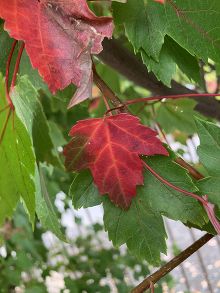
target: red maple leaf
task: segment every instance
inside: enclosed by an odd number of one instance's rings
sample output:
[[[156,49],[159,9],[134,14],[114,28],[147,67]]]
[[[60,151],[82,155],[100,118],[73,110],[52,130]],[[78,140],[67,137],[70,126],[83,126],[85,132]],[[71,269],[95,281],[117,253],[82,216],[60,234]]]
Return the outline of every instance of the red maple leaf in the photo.
[[[141,124],[138,118],[129,114],[124,113],[104,118],[90,119],[80,121],[71,129],[70,134],[72,141],[65,147],[64,152],[66,159],[65,163],[66,167],[69,171],[77,171],[88,168],[91,170],[95,183],[99,190],[100,194],[109,194],[110,199],[117,205],[123,208],[129,208],[132,199],[136,194],[136,185],[143,185],[143,174],[142,176],[143,165],[139,155],[145,155],[149,156],[157,154],[168,155],[167,151],[163,146],[159,139],[156,137],[157,133],[149,128]]]
[[[165,4],[165,0],[155,0],[153,1],[158,2],[162,4]]]
[[[62,0],[0,0],[0,18],[5,19],[5,29],[9,32],[10,36],[18,40],[24,40],[26,49],[29,56],[33,67],[38,69],[40,74],[48,85],[51,91],[55,93],[58,89],[62,89],[72,83],[76,85],[78,89],[74,97],[70,103],[70,107],[84,100],[90,96],[92,84],[92,65],[91,54],[97,54],[101,52],[103,38],[112,36],[113,27],[112,18],[108,17],[97,17],[88,7],[86,0],[70,0],[66,1]]]

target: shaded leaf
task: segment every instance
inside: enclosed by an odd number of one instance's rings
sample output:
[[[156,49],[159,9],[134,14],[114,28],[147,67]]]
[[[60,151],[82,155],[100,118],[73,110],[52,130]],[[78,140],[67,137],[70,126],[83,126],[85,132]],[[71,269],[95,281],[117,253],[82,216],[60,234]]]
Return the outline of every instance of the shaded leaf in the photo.
[[[57,156],[55,153],[54,146],[51,139],[50,134],[48,123],[42,107],[38,99],[38,94],[36,90],[25,75],[24,77],[19,78],[19,81],[14,89],[12,93],[12,97],[16,112],[19,117],[25,125],[28,131],[33,139],[33,143],[35,150],[37,160],[42,162],[46,161],[47,162],[55,165],[60,164]]]
[[[47,229],[54,233],[57,237],[63,241],[66,241],[65,235],[63,233],[61,229],[61,225],[58,219],[58,217],[56,213],[54,205],[51,200],[47,190],[44,174],[43,166],[41,165],[40,165],[39,169],[39,173],[37,169],[36,176],[36,212],[39,219],[44,229]]]
[[[198,148],[198,152],[200,160],[208,171],[209,175],[211,175],[215,177],[220,176],[220,128],[216,125],[210,122],[205,121],[197,118],[196,120],[196,124],[200,141],[200,145]]]
[[[197,113],[194,110],[196,103],[195,101],[188,99],[181,99],[179,100],[171,100],[161,104],[157,110],[157,117],[156,119],[163,128],[165,132],[170,133],[177,130],[190,135],[195,133],[196,131],[196,127],[194,119],[194,115]]]
[[[220,61],[220,52],[219,48],[220,44],[219,36],[220,28],[219,24],[220,8],[220,2],[217,0],[209,0],[205,1],[201,0],[193,1],[172,0],[166,1],[164,5],[161,5],[150,0],[149,1],[139,0],[136,1],[128,0],[126,4],[115,4],[115,15],[117,23],[125,23],[126,33],[137,51],[141,46],[151,58],[152,57],[157,61],[164,41],[164,37],[168,35],[184,48],[192,54],[197,56],[206,62],[209,57],[219,63]]]
[[[149,57],[153,57],[157,62],[159,57],[162,46],[164,42],[164,37],[166,33],[166,26],[161,27],[162,20],[156,15],[156,17],[151,17],[152,14],[155,15],[154,9],[158,9],[158,4],[154,3],[154,5],[149,5],[148,1],[140,0],[132,1],[134,0],[128,0],[126,4],[115,3],[113,6],[114,19],[116,24],[124,24],[127,37],[133,45],[136,52],[141,48],[144,50]]]
[[[210,176],[203,179],[198,182],[198,186],[202,194],[208,195],[208,199],[213,203],[217,205],[220,210],[220,128],[216,125],[212,123],[196,118],[196,124],[198,129],[198,133],[200,141],[200,144],[198,148],[198,152],[200,160],[204,166],[207,170]]]
[[[86,208],[91,207],[98,205],[102,203],[102,197],[100,196],[96,186],[94,185],[92,176],[88,170],[86,170],[81,172],[77,175],[76,176],[71,185],[69,193],[72,198],[73,205],[75,209],[78,209],[82,207]]]
[[[141,50],[141,55],[144,63],[147,67],[149,72],[153,72],[157,78],[159,80],[169,87],[171,82],[172,78],[176,71],[176,64],[174,61],[173,56],[165,46],[161,50],[158,63],[157,61],[147,55],[144,50]]]
[[[1,168],[0,177],[0,197],[1,201],[0,210],[0,223],[2,224],[6,216],[7,217],[11,217],[14,210],[18,203],[19,199],[23,200],[26,206],[31,222],[34,223],[35,213],[35,183],[34,179],[35,175],[35,157],[31,139],[27,130],[22,122],[15,113],[10,116],[4,136],[0,146],[0,164]],[[7,111],[0,114],[0,123],[1,131],[6,119]],[[0,109],[2,109],[5,105],[3,98],[0,98]],[[4,94],[3,83],[1,79],[0,86],[0,92]]]
[[[204,194],[208,195],[208,197],[209,201],[217,205],[220,210],[220,176],[218,177],[208,177],[203,179],[198,182],[198,186],[201,193]]]
[[[147,66],[148,70],[153,72],[157,78],[159,80],[169,87],[171,86],[171,81],[176,72],[177,65],[181,71],[186,74],[187,77],[191,80],[193,80],[198,83],[201,83],[200,69],[197,60],[183,48],[170,38],[166,37],[160,53],[158,61],[148,56],[146,52],[142,49],[140,49],[143,62]]]

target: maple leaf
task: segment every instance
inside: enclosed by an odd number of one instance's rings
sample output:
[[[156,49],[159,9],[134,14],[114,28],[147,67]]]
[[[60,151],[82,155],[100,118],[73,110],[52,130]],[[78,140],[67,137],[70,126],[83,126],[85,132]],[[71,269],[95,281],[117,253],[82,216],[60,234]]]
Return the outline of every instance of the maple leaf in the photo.
[[[149,156],[157,154],[168,155],[167,151],[163,146],[159,139],[156,137],[157,133],[151,129],[141,124],[138,118],[129,114],[122,113],[117,115],[102,118],[88,119],[80,121],[71,129],[70,134],[73,137],[71,142],[64,148],[64,154],[66,158],[65,162],[66,168],[70,171],[79,171],[83,169],[90,169],[92,173],[95,183],[99,190],[100,194],[109,194],[110,199],[117,205],[123,208],[129,208],[132,199],[136,194],[136,185],[143,185],[143,177],[142,173],[143,167],[142,161],[139,155],[145,155]]]
[[[102,40],[106,37],[110,38],[112,36],[113,28],[112,18],[108,17],[97,17],[88,7],[86,0],[70,0],[66,1],[60,0],[0,0],[0,17],[5,20],[5,29],[9,32],[10,36],[18,40],[24,40],[26,49],[29,56],[33,67],[38,69],[40,74],[48,85],[53,94],[59,89],[63,89],[72,83],[79,87],[69,105],[69,107],[79,103],[89,97],[91,93],[92,81],[92,65],[91,54],[97,54],[101,52],[102,48]]]
[[[158,2],[162,4],[165,4],[165,0],[155,0],[153,1]]]

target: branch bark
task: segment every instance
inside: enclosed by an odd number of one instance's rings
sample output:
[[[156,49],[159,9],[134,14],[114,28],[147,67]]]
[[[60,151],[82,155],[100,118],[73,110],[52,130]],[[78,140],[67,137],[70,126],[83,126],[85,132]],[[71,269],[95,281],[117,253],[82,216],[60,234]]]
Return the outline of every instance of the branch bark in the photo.
[[[105,39],[103,43],[104,50],[98,55],[99,59],[111,67],[131,81],[140,86],[149,90],[156,95],[167,95],[197,93],[197,92],[189,89],[180,84],[175,81],[172,81],[172,85],[170,89],[157,80],[155,76],[147,71],[146,67],[136,56],[121,45],[120,42],[114,39],[110,40]],[[213,97],[196,97],[195,99],[198,103],[195,109],[202,114],[220,120],[220,103]]]
[[[211,239],[215,236],[212,235],[207,233],[178,255],[172,259],[172,260],[162,267],[157,271],[147,278],[141,283],[132,290],[131,293],[141,293],[150,288],[151,284],[151,283],[155,283],[160,280],[160,279],[166,275],[184,261],[204,245]]]

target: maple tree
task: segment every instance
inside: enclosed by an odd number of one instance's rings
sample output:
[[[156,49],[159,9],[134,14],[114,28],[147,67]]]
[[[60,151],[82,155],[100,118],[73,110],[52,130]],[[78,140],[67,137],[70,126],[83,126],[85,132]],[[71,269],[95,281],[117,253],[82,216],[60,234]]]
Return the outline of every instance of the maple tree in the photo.
[[[47,189],[47,179],[43,171],[45,165],[51,166],[52,173],[63,178],[63,182],[56,179],[61,191],[64,183],[69,186],[74,208],[88,207],[101,204],[104,208],[104,225],[114,245],[119,246],[125,243],[133,254],[153,264],[160,264],[160,252],[166,253],[166,231],[162,217],[165,216],[214,235],[220,234],[219,211],[220,206],[219,193],[220,129],[216,123],[220,120],[219,91],[219,64],[220,60],[219,25],[220,3],[216,1],[189,1],[129,0],[125,1],[47,0],[0,0],[0,49],[1,55],[0,76],[0,166],[6,171],[0,174],[0,223],[11,217],[19,201],[24,203],[32,226],[37,216],[45,229],[51,230],[56,236],[65,241],[55,209]],[[167,134],[184,147],[196,133],[201,140],[198,150],[199,162],[185,161],[169,144]],[[208,87],[210,78],[214,79],[214,89]]]

